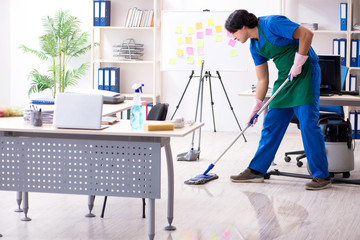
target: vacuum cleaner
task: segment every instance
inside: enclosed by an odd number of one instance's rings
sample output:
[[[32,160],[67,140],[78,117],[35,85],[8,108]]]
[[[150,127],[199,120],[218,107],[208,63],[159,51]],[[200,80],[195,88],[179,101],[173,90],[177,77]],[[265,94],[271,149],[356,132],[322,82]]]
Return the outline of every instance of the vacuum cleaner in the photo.
[[[351,134],[351,125],[348,119],[346,122],[341,116],[330,116],[319,120],[318,124],[320,127],[324,135],[326,154],[327,152],[328,165],[328,169],[331,177],[334,177],[334,174],[342,173],[344,178],[350,177],[350,171],[354,170],[354,146],[352,137],[348,134]]]

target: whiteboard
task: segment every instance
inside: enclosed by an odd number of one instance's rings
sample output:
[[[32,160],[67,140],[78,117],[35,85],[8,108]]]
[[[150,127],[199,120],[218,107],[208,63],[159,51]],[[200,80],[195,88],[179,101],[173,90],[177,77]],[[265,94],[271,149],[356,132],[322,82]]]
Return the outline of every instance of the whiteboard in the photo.
[[[247,71],[249,47],[248,41],[244,44],[233,40],[231,35],[224,27],[226,19],[232,12],[220,11],[210,11],[206,12],[200,11],[185,12],[179,11],[162,11],[161,32],[161,71],[178,70],[200,70],[201,66],[201,61],[204,60],[204,70],[209,71]]]

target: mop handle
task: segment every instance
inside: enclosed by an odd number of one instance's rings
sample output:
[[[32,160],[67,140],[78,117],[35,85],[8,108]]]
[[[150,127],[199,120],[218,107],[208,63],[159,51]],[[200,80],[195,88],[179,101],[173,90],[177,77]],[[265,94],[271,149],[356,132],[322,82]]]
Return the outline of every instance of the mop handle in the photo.
[[[252,124],[252,123],[267,107],[273,99],[278,93],[287,83],[290,79],[290,75],[275,92],[270,98],[257,113],[251,120],[249,124],[246,127],[233,141],[227,148],[218,158],[215,162],[208,167],[208,169],[202,174],[206,175],[214,166],[223,156],[233,145],[243,134]]]
[[[249,125],[250,124],[251,125],[256,118],[258,118],[259,115],[266,109],[273,99],[274,98],[275,98],[279,91],[283,90],[282,89],[287,83],[290,79],[290,75],[291,76],[290,74],[288,77],[282,84],[275,92],[270,98],[263,106],[254,116],[250,121]]]

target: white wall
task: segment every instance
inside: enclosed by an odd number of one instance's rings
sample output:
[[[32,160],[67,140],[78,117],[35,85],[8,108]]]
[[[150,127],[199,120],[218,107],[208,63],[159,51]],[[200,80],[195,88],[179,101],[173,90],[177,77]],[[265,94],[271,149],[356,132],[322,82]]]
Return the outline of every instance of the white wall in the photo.
[[[11,57],[10,61],[11,81],[11,91],[10,101],[12,106],[25,105],[28,101],[28,97],[27,93],[29,86],[28,73],[34,68],[40,70],[44,75],[51,63],[45,63],[41,61],[35,56],[31,54],[25,54],[17,48],[22,44],[33,49],[40,50],[39,41],[39,37],[44,33],[42,25],[42,19],[47,16],[54,17],[56,12],[60,9],[65,10],[70,10],[71,15],[78,17],[82,22],[82,30],[90,32],[92,24],[92,7],[88,0],[79,0],[75,1],[71,0],[52,1],[42,0],[33,0],[31,1],[24,0],[10,1],[10,5],[7,9],[10,13],[10,21],[6,21],[10,24],[10,51]],[[89,70],[89,74],[80,81],[80,86],[91,87],[90,74]],[[90,53],[80,59],[81,62],[86,61],[90,62]],[[79,65],[75,62],[71,62],[70,67]]]
[[[39,49],[39,43],[38,38],[43,32],[41,20],[45,15],[53,16],[58,9],[69,10],[83,22],[82,29],[90,32],[92,24],[92,11],[91,0],[63,0],[59,1],[37,0],[18,0],[14,1],[6,0],[0,0],[0,17],[8,16],[11,21],[1,21],[9,24],[3,27],[3,32],[6,36],[0,38],[2,57],[0,61],[1,84],[0,95],[0,104],[22,105],[28,102],[27,92],[29,87],[28,74],[32,69],[36,68],[45,72],[48,65],[43,63],[34,56],[29,54],[23,54],[17,47],[22,44],[35,49]],[[175,10],[188,11],[208,9],[216,11],[232,11],[243,7],[258,16],[270,14],[280,14],[280,0],[228,0],[224,1],[212,0],[183,0],[179,1],[169,0],[163,0],[163,10]],[[221,72],[222,79],[240,125],[244,128],[252,103],[252,98],[237,96],[240,92],[250,88],[252,84],[256,82],[256,78],[252,59],[249,52],[248,61],[248,70],[243,72]],[[218,80],[214,78],[212,82],[216,127],[217,131],[235,131],[239,130],[224,93]],[[162,72],[162,101],[170,103],[168,118],[172,115],[188,80],[190,72]],[[189,120],[194,118],[196,99],[198,87],[198,79],[193,79],[175,117],[182,116]],[[203,120],[206,124],[205,129],[213,129],[208,82],[205,82]],[[91,87],[90,71],[81,81],[78,87]],[[248,132],[259,132],[261,128],[262,116],[259,123],[254,128],[250,128]],[[276,72],[272,63],[270,63],[271,77],[271,83],[276,77]],[[90,52],[80,60],[90,61]]]
[[[10,62],[11,57],[10,52],[10,24],[2,24],[2,28],[1,32],[2,32],[0,40],[0,50],[1,54],[0,67],[0,106],[6,106],[10,105],[10,87],[11,71],[9,71],[11,65]],[[9,19],[10,15],[9,11],[10,7],[10,0],[2,0],[0,4],[0,22],[5,23],[9,23]]]

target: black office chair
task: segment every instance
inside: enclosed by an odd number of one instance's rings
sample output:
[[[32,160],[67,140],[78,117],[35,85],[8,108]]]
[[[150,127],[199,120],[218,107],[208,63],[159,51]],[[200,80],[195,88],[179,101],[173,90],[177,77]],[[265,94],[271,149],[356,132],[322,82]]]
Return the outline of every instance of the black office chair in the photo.
[[[168,106],[170,106],[166,103],[157,103],[156,105],[152,107],[147,115],[146,121],[147,120],[163,121],[167,118],[166,117],[168,110]],[[105,196],[104,199],[101,215],[100,217],[103,218],[104,216],[105,209],[107,200],[107,196]],[[142,198],[142,218],[145,218],[145,207],[146,205],[145,198]]]

